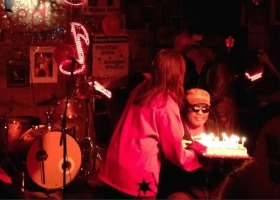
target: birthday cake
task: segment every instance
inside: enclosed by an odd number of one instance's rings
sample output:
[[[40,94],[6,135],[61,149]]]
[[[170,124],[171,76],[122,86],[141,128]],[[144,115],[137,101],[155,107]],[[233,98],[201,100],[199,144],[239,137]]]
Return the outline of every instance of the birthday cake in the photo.
[[[239,140],[235,140],[229,139],[231,140],[226,140],[210,139],[200,138],[202,139],[194,140],[190,146],[190,148],[197,152],[198,153],[206,157],[210,157],[231,158],[249,158],[248,154],[247,149],[244,145],[244,140],[241,144],[237,141]]]

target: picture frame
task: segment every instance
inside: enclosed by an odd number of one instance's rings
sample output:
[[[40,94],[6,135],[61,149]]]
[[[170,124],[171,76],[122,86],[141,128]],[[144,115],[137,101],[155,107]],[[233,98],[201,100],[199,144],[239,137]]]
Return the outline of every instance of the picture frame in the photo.
[[[271,0],[271,12],[270,12],[271,14],[270,19],[271,25],[280,25],[280,0]]]
[[[17,87],[28,87],[30,84],[29,77],[30,73],[30,64],[29,59],[11,59],[7,61],[7,86],[8,88]]]
[[[57,81],[57,74],[58,68],[54,58],[54,53],[55,47],[53,46],[31,46],[30,49],[30,61],[31,67],[30,82],[33,83],[56,83]]]

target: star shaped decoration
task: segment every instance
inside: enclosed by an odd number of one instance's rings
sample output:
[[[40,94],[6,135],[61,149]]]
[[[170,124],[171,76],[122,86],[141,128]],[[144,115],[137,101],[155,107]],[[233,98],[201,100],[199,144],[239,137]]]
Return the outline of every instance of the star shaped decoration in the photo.
[[[147,182],[143,179],[141,183],[137,183],[139,186],[138,192],[140,193],[140,191],[144,191],[143,192],[145,195],[147,191],[152,191],[153,192],[151,188],[149,186],[151,182]]]

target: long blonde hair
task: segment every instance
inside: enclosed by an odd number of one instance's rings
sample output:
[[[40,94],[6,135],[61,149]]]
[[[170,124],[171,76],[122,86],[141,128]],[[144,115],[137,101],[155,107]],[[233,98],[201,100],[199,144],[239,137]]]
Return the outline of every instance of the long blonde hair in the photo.
[[[161,49],[156,55],[153,61],[152,66],[152,77],[151,81],[141,88],[141,89],[136,96],[134,103],[137,104],[142,104],[146,103],[149,104],[154,99],[161,93],[162,93],[165,99],[168,95],[172,97],[174,101],[178,103],[179,107],[181,108],[183,104],[184,92],[184,88],[183,86],[185,73],[186,69],[186,65],[184,59],[180,53],[172,49]]]

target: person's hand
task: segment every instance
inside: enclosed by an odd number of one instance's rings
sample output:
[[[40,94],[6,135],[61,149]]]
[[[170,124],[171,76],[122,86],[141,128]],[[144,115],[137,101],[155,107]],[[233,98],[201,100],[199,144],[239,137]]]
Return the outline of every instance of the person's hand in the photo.
[[[280,73],[271,61],[267,53],[263,51],[261,51],[259,52],[257,58],[258,56],[259,61],[265,63],[268,68],[273,72],[278,79],[279,81],[280,79]]]
[[[192,141],[191,140],[187,140],[183,139],[182,141],[182,145],[185,150],[188,146],[188,145],[192,144]]]

